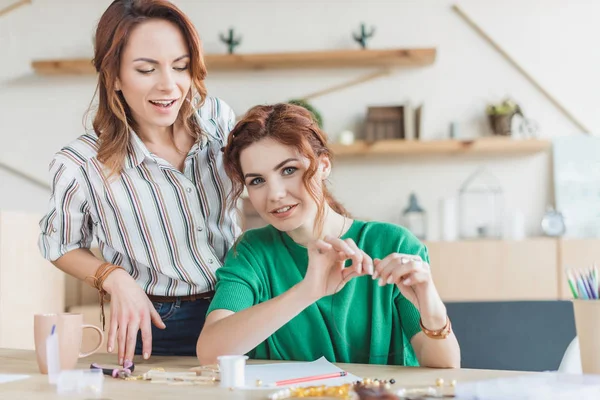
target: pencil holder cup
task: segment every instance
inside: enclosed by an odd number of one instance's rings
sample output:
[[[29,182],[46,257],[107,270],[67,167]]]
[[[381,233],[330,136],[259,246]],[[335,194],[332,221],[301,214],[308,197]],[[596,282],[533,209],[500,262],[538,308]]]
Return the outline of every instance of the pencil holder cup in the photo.
[[[582,370],[583,374],[600,374],[600,300],[583,300],[579,299],[573,301],[576,330],[579,341]]]
[[[228,388],[243,387],[245,384],[245,368],[248,357],[243,355],[225,355],[217,357],[220,373],[220,386]]]

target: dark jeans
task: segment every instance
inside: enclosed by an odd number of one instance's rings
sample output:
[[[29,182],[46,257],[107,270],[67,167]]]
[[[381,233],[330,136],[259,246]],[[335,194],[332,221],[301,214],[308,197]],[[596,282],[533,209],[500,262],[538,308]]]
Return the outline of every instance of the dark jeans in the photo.
[[[164,331],[152,325],[152,355],[179,356],[196,356],[196,346],[198,338],[204,324],[210,300],[202,299],[191,301],[181,301],[178,298],[176,302],[161,303],[153,302],[155,308],[161,317],[166,326]],[[142,355],[142,345],[141,332],[138,332],[135,355]]]

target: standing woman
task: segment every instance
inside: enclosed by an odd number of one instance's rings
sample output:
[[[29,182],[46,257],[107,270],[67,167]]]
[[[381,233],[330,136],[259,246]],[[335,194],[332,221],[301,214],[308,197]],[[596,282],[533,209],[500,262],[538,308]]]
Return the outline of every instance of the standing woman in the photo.
[[[86,282],[111,298],[108,351],[112,352],[117,343],[119,364],[132,360],[134,354],[195,355],[196,344],[215,285],[215,273],[239,232],[235,216],[225,200],[232,186],[224,171],[221,150],[234,123],[234,115],[231,109],[219,99],[207,97],[204,82],[206,74],[199,37],[191,22],[176,6],[165,0],[115,0],[100,18],[95,37],[94,67],[99,74],[97,90],[99,101],[92,132],[83,135],[59,151],[51,162],[52,192],[48,213],[41,221],[40,249],[43,255],[61,270]],[[89,249],[93,234],[97,239],[104,261],[95,257]]]

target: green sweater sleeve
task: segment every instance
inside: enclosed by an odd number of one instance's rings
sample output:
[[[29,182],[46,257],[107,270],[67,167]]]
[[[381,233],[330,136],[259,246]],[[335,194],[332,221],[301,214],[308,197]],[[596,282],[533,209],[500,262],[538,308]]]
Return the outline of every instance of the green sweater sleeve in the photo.
[[[258,303],[259,294],[261,289],[261,281],[255,269],[261,264],[256,259],[249,247],[242,238],[239,243],[229,251],[223,266],[217,270],[216,274],[217,280],[215,295],[210,304],[207,314],[218,309],[224,309],[237,312],[250,307]]]

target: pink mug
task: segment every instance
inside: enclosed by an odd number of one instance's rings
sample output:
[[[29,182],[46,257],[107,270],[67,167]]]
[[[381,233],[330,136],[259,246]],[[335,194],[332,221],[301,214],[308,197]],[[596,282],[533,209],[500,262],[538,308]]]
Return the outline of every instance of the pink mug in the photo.
[[[40,372],[44,375],[48,373],[46,354],[46,341],[51,332],[54,325],[56,326],[56,334],[58,335],[61,370],[70,370],[75,368],[79,358],[86,357],[94,353],[99,349],[103,342],[104,335],[100,328],[93,325],[83,324],[83,315],[72,313],[61,313],[59,314],[38,314],[34,315],[34,335],[36,356]],[[99,335],[99,341],[97,346],[93,350],[86,353],[81,353],[81,348],[83,331],[86,327],[97,331]]]

